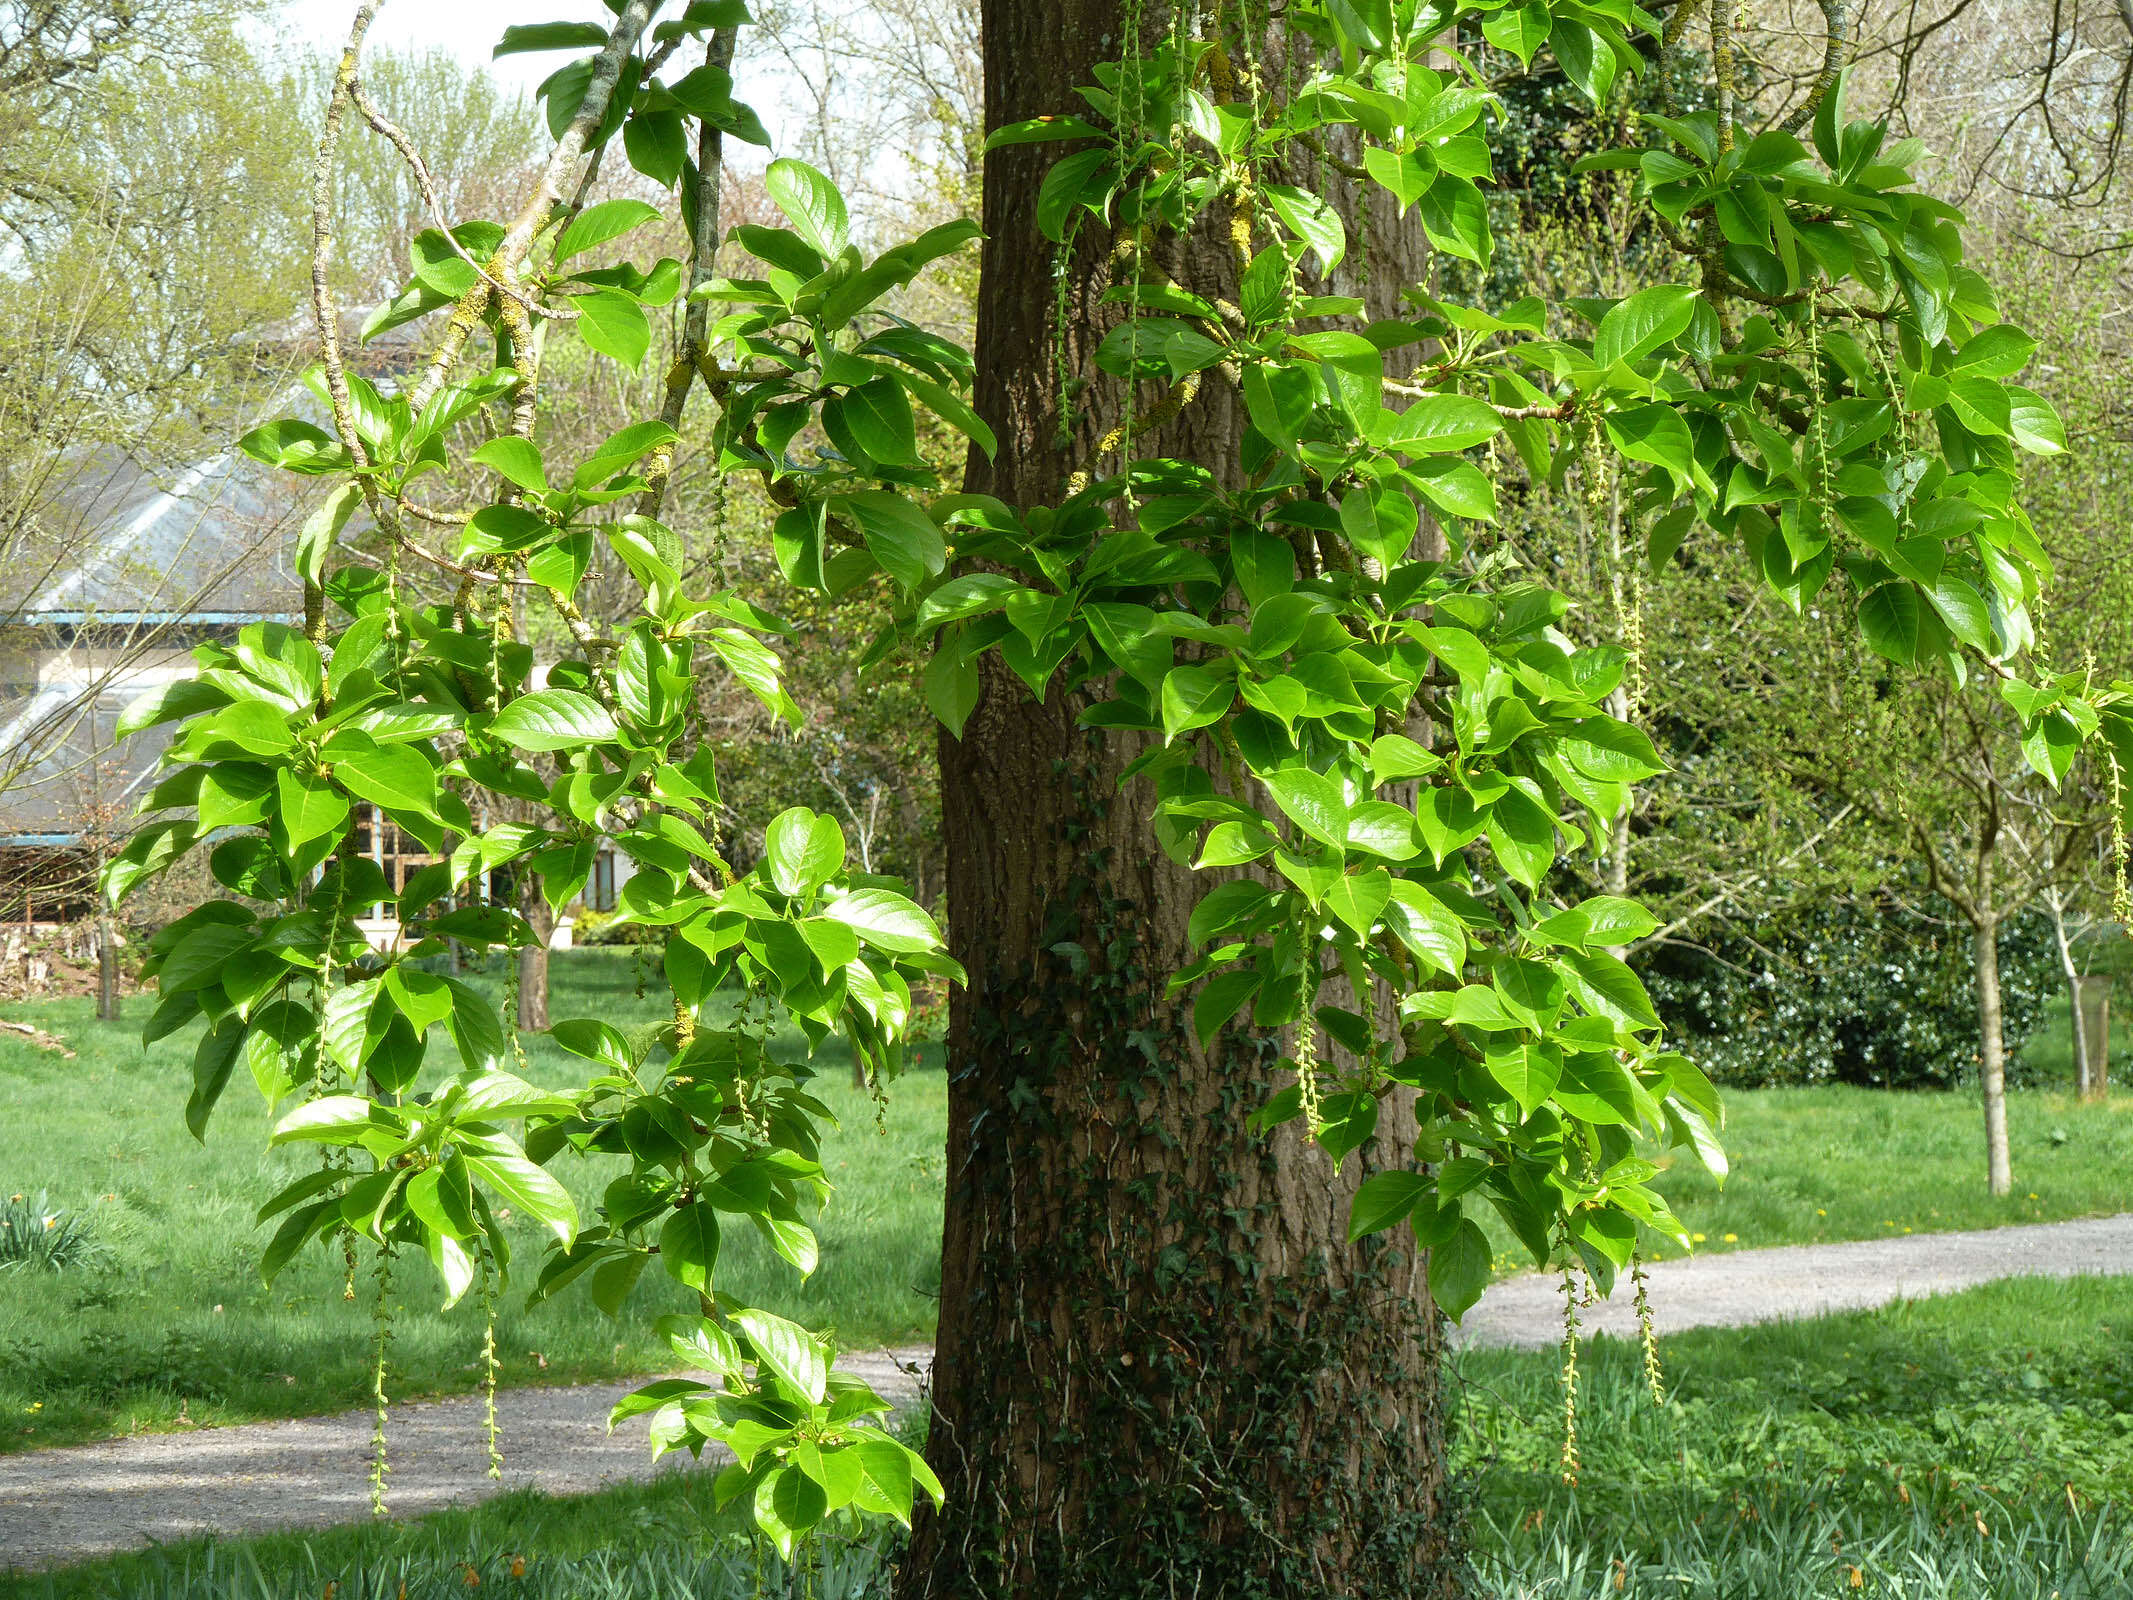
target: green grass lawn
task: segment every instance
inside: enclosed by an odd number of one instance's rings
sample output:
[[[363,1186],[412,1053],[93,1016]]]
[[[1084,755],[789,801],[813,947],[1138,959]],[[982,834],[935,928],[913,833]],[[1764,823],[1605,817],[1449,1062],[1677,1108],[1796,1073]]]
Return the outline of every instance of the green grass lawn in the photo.
[[[368,1384],[369,1304],[347,1301],[337,1261],[314,1250],[265,1289],[255,1268],[268,1234],[251,1223],[256,1206],[316,1156],[264,1148],[267,1116],[246,1084],[234,1084],[201,1147],[183,1129],[191,1039],[169,1039],[143,1053],[136,1033],[147,1003],[136,999],[125,1024],[96,1024],[85,1001],[9,1008],[66,1038],[79,1053],[69,1062],[0,1033],[0,1199],[19,1191],[90,1218],[98,1256],[64,1274],[0,1271],[0,1451],[148,1429],[311,1413],[364,1404]],[[2095,1107],[2039,1091],[2013,1098],[2016,1195],[2002,1202],[1983,1195],[1981,1120],[1972,1096],[1820,1088],[1729,1094],[1733,1178],[1721,1192],[1687,1157],[1676,1158],[1661,1185],[1709,1250],[2057,1219],[2133,1207],[2133,1096]],[[850,1088],[848,1060],[826,1052],[818,1087],[844,1121],[825,1153],[837,1191],[822,1229],[823,1266],[805,1285],[751,1236],[730,1239],[720,1269],[739,1295],[834,1330],[851,1347],[928,1338],[935,1316],[945,1091],[936,1044],[926,1044],[921,1068],[891,1087],[885,1110]],[[499,1339],[506,1383],[553,1382],[643,1373],[665,1365],[648,1332],[654,1315],[673,1306],[653,1273],[614,1322],[575,1289],[529,1312],[516,1291],[505,1296]],[[479,1310],[434,1313],[436,1288],[425,1266],[401,1273],[395,1393],[404,1398],[468,1390],[477,1379]],[[660,1014],[637,990],[630,951],[580,951],[556,962],[552,1014],[643,1023]],[[558,1164],[588,1214],[610,1170],[600,1161]],[[583,1065],[529,1038],[533,1076],[566,1083]],[[1498,1244],[1506,1268],[1523,1262],[1506,1235]]]
[[[0,1271],[0,1450],[170,1426],[308,1414],[357,1405],[366,1391],[371,1320],[367,1275],[349,1302],[339,1257],[310,1249],[267,1288],[256,1270],[268,1233],[251,1221],[259,1202],[317,1161],[315,1150],[265,1148],[268,1117],[248,1082],[233,1083],[200,1146],[183,1129],[191,1040],[162,1040],[143,1057],[135,1021],[99,1025],[82,1002],[10,1009],[64,1036],[78,1053],[71,1062],[0,1036],[0,1200],[19,1190],[93,1219],[98,1259],[62,1273]],[[834,1330],[852,1348],[930,1334],[938,1276],[945,1079],[931,1043],[920,1067],[892,1086],[884,1108],[850,1087],[848,1057],[824,1055],[816,1088],[842,1119],[823,1156],[837,1190],[822,1229],[820,1268],[806,1284],[751,1233],[731,1235],[720,1258],[721,1278],[749,1301]],[[616,1322],[575,1289],[529,1311],[517,1289],[504,1295],[498,1342],[507,1383],[560,1382],[660,1369],[651,1321],[680,1305],[680,1290],[648,1273]],[[403,1398],[468,1390],[476,1384],[482,1324],[475,1298],[441,1315],[436,1277],[420,1262],[397,1274],[396,1391]],[[658,1014],[636,995],[630,953],[588,950],[556,963],[552,1016],[597,1016],[626,1025]],[[620,1158],[556,1162],[587,1218]],[[585,1065],[529,1035],[532,1076],[551,1083],[569,1082]],[[537,1260],[544,1233],[528,1225],[513,1239],[521,1265]]]
[[[1453,1375],[1454,1446],[1481,1597],[1499,1600],[1777,1600],[1860,1595],[1889,1600],[2124,1600],[2133,1576],[2133,1278],[2014,1283],[1808,1323],[1688,1333],[1662,1341],[1667,1403],[1652,1403],[1635,1345],[1599,1340],[1581,1358],[1582,1471],[1575,1489],[1561,1481],[1561,1375],[1552,1354],[1468,1352]],[[730,1600],[787,1592],[859,1600],[885,1595],[881,1546],[832,1544],[810,1585],[797,1585],[711,1514],[703,1477],[683,1476],[577,1501],[518,1495],[404,1526],[370,1525],[216,1545],[203,1541],[0,1585],[0,1600],[305,1600],[338,1583],[337,1600],[438,1600],[467,1593],[470,1570],[486,1591],[524,1600]]]

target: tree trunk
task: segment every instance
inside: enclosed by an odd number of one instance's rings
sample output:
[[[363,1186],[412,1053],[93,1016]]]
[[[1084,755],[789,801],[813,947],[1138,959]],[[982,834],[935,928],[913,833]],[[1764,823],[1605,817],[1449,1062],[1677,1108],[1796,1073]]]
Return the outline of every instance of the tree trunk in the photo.
[[[1985,1124],[1989,1192],[1996,1197],[2011,1194],[2012,1180],[2007,1127],[2002,1009],[1997,952],[1997,919],[1987,913],[1974,924],[1975,968],[1980,1030],[1980,1077]]]
[[[2064,897],[2056,887],[2045,892],[2046,904],[2051,917],[2062,974],[2067,980],[2077,1094],[2085,1098],[2089,1091],[2089,1052],[2082,994],[2082,978],[2075,960],[2066,927]]]
[[[537,937],[534,943],[518,951],[518,991],[516,1025],[520,1030],[540,1031],[549,1027],[549,941],[555,926],[555,917],[543,893],[539,875],[527,873],[519,895],[521,913]]]
[[[2109,973],[2079,978],[2074,999],[2074,1008],[2081,1025],[2078,1046],[2083,1051],[2080,1069],[2080,1092],[2083,1099],[2099,1100],[2107,1097],[2109,1082],[2108,1053],[2110,997],[2113,981]]]
[[[121,1018],[122,1006],[119,960],[114,927],[108,914],[100,912],[97,920],[98,980],[97,1017],[102,1020],[117,1020]]]
[[[945,1515],[921,1514],[897,1589],[899,1600],[1248,1595],[1273,1600],[1449,1595],[1459,1587],[1442,1458],[1438,1321],[1407,1231],[1347,1245],[1348,1199],[1367,1172],[1406,1157],[1412,1109],[1389,1100],[1378,1137],[1338,1173],[1290,1126],[1268,1140],[1247,1130],[1246,1118],[1275,1088],[1279,1040],[1232,1029],[1203,1052],[1164,980],[1187,960],[1186,918],[1208,883],[1156,849],[1146,785],[1121,793],[1117,779],[1140,746],[1077,726],[1084,700],[1054,686],[1043,705],[988,656],[981,699],[961,739],[941,738],[949,941],[971,982],[950,1000],[947,1212],[929,1456],[949,1491]],[[973,456],[969,487],[1023,506],[1052,503],[1110,417],[1079,416],[1060,449],[1053,374],[1054,259],[1033,222],[1038,185],[1055,148],[1003,148],[988,161],[976,401],[1001,440],[995,462]],[[1122,46],[1131,0],[985,0],[987,127],[1076,108],[1073,89]],[[1175,422],[1137,447],[1232,473],[1244,417],[1234,393],[1211,382]],[[1070,272],[1067,362],[1080,373],[1114,312],[1098,306],[1108,240],[1084,238]],[[1373,297],[1383,307],[1419,270],[1383,252],[1404,234],[1387,212],[1373,213]],[[1177,281],[1203,291],[1230,268],[1217,240],[1170,241]],[[1153,10],[1140,24],[1152,40],[1166,24]]]

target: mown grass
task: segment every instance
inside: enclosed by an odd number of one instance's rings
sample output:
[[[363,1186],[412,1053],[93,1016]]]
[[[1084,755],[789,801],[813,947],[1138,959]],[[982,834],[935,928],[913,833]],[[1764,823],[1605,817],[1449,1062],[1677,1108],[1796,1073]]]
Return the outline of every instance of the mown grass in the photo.
[[[1501,1600],[1780,1600],[1811,1596],[1912,1600],[2124,1600],[2133,1577],[2133,1278],[2019,1282],[1813,1322],[1688,1333],[1661,1342],[1668,1398],[1652,1403],[1636,1345],[1601,1340],[1581,1353],[1579,1483],[1563,1483],[1560,1362],[1548,1353],[1468,1352],[1454,1374],[1454,1443],[1479,1595]],[[468,1593],[470,1571],[484,1591],[518,1600],[725,1600],[800,1593],[854,1600],[884,1595],[888,1546],[832,1544],[822,1569],[799,1584],[710,1513],[703,1476],[686,1474],[577,1501],[518,1495],[404,1526],[374,1525],[229,1543],[202,1541],[0,1584],[0,1600],[303,1600],[337,1583],[336,1600],[436,1600]]]
[[[266,1289],[255,1270],[267,1234],[251,1223],[257,1205],[316,1155],[264,1149],[268,1117],[245,1082],[233,1084],[201,1147],[183,1132],[191,1040],[170,1038],[143,1053],[137,1033],[143,1001],[124,1024],[97,1024],[82,1001],[10,1009],[67,1039],[79,1054],[69,1062],[0,1033],[0,1194],[48,1192],[54,1206],[89,1217],[92,1258],[64,1273],[0,1271],[0,1451],[176,1426],[308,1414],[362,1404],[368,1391],[369,1301],[347,1301],[337,1261],[313,1251]],[[2011,1105],[2017,1191],[1999,1202],[1983,1193],[1981,1120],[1972,1095],[1816,1089],[1730,1093],[1727,1136],[1735,1173],[1721,1192],[1691,1159],[1677,1155],[1660,1182],[1706,1251],[1988,1226],[2122,1210],[2133,1204],[2133,1095],[2086,1107],[2059,1093],[2020,1092]],[[928,1339],[935,1319],[946,1088],[935,1043],[879,1107],[849,1087],[849,1061],[825,1051],[817,1085],[844,1122],[825,1154],[838,1190],[822,1229],[823,1267],[804,1285],[750,1235],[730,1238],[720,1268],[737,1293],[835,1331],[848,1347]],[[653,1273],[614,1323],[576,1289],[529,1312],[516,1291],[505,1296],[499,1333],[505,1384],[575,1381],[652,1372],[666,1364],[649,1323],[672,1304]],[[476,1382],[477,1310],[438,1314],[426,1270],[399,1274],[395,1392],[406,1398],[464,1391]],[[650,1023],[660,1011],[638,992],[631,951],[578,951],[555,963],[553,1014]],[[557,1084],[578,1076],[583,1064],[528,1036],[532,1075]],[[588,1214],[610,1170],[604,1162],[558,1164]],[[1529,1263],[1500,1228],[1498,1259],[1507,1270]],[[541,1240],[530,1228],[519,1237],[530,1261]]]
[[[20,1010],[71,1043],[75,1060],[0,1041],[0,1198],[20,1190],[91,1218],[98,1257],[77,1271],[0,1273],[0,1451],[171,1426],[320,1413],[361,1403],[367,1384],[371,1309],[366,1276],[349,1301],[340,1258],[312,1249],[266,1287],[256,1269],[268,1233],[252,1223],[259,1202],[316,1161],[316,1151],[266,1149],[269,1118],[247,1082],[233,1083],[201,1146],[184,1132],[181,1112],[189,1081],[189,1041],[164,1040],[143,1055],[135,1021],[99,1025],[76,1002]],[[928,1336],[936,1310],[945,1080],[931,1045],[880,1107],[850,1086],[848,1058],[824,1054],[816,1087],[842,1120],[823,1156],[837,1190],[822,1229],[822,1265],[806,1283],[752,1234],[729,1235],[719,1265],[737,1295],[834,1331],[851,1348]],[[659,1274],[648,1274],[615,1322],[575,1291],[528,1310],[516,1288],[504,1296],[498,1336],[505,1383],[562,1383],[660,1369],[651,1320],[681,1303]],[[394,1390],[405,1399],[473,1388],[482,1329],[474,1302],[442,1315],[436,1281],[421,1267],[398,1274]],[[628,952],[585,951],[556,964],[553,1016],[596,1015],[625,1025],[657,1016],[651,1001],[638,999]],[[564,1160],[554,1165],[590,1218],[614,1162]],[[560,1085],[585,1066],[529,1035],[531,1075]],[[514,1238],[521,1266],[537,1261],[544,1235],[526,1226]]]

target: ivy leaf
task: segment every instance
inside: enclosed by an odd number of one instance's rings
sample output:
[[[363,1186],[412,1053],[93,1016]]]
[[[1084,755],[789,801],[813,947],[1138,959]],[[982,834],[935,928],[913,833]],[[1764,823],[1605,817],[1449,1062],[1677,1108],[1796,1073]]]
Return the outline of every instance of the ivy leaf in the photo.
[[[610,714],[594,699],[576,690],[548,689],[519,696],[494,717],[489,730],[492,735],[522,750],[543,752],[577,748],[612,741],[618,731]]]

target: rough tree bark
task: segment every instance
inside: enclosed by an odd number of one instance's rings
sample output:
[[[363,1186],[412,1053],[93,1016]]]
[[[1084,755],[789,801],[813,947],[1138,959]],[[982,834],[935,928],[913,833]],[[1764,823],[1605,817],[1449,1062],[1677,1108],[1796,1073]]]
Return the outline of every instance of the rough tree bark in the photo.
[[[1438,1321],[1407,1231],[1352,1248],[1344,1240],[1353,1187],[1413,1131],[1412,1111],[1391,1103],[1379,1137],[1336,1173],[1291,1127],[1268,1141],[1245,1125],[1272,1086],[1279,1040],[1231,1033],[1202,1053],[1163,980],[1187,959],[1186,917],[1206,885],[1154,847],[1146,785],[1120,792],[1117,778],[1139,747],[1076,726],[1083,700],[1055,685],[1041,706],[988,655],[981,700],[961,739],[942,737],[949,942],[971,979],[951,1000],[947,1211],[930,1457],[948,1487],[948,1512],[921,1516],[897,1590],[900,1600],[1204,1595],[1292,1600],[1453,1593],[1455,1542],[1442,1465]],[[1053,374],[1054,256],[1033,222],[1039,183],[1055,148],[1017,146],[993,154],[986,178],[976,403],[1001,440],[996,461],[972,457],[969,487],[1026,507],[1051,503],[1117,412],[1117,397],[1089,391],[1061,449]],[[1095,63],[1120,52],[1135,0],[985,0],[986,126],[1074,110]],[[1244,417],[1235,392],[1211,382],[1174,422],[1136,447],[1232,472]],[[1100,305],[1109,239],[1085,238],[1068,271],[1067,361],[1079,373],[1117,311]],[[1375,258],[1367,288],[1381,316],[1420,274],[1421,248],[1388,212],[1374,212],[1369,233]],[[1225,240],[1211,235],[1166,245],[1173,277],[1201,291],[1235,281]],[[1145,37],[1161,38],[1162,8],[1145,6]]]

